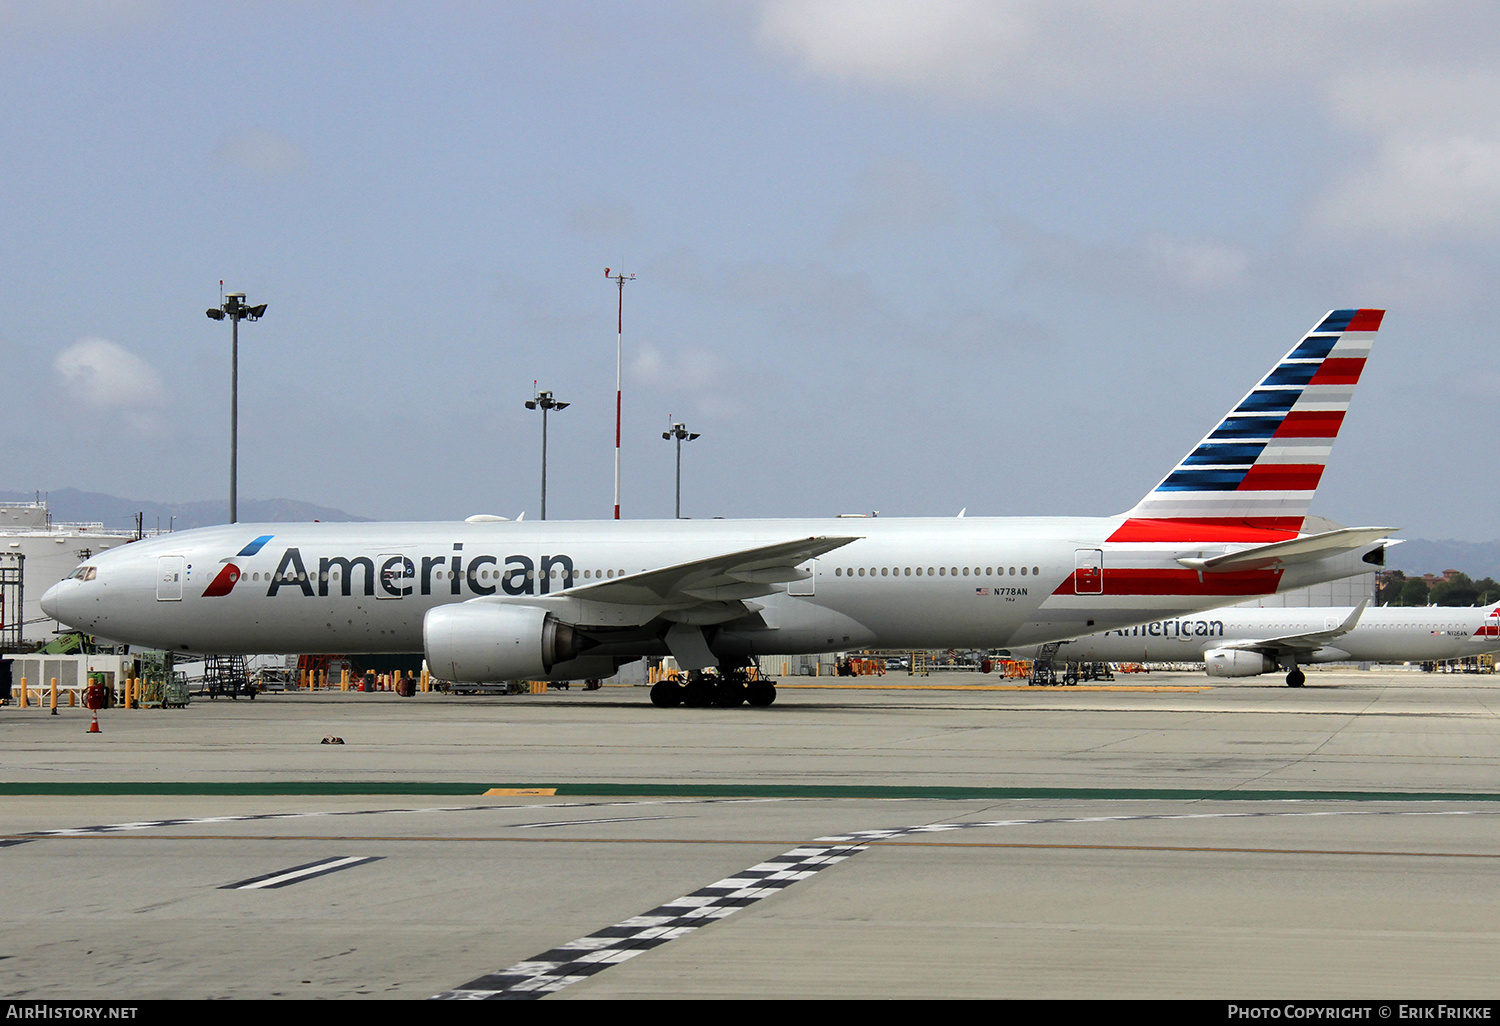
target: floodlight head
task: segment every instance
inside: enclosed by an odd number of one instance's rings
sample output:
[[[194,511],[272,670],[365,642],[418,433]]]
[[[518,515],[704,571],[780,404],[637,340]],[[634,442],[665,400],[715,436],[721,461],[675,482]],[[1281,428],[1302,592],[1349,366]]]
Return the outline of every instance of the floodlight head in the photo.
[[[261,304],[256,306],[247,308],[246,315],[249,319],[256,320],[260,319],[264,314],[267,308],[267,304]]]
[[[524,402],[527,409],[537,409],[537,403],[533,400],[528,400]]]
[[[561,410],[566,408],[571,404],[566,402],[559,402],[554,404],[554,409]]]
[[[224,320],[225,314],[222,309],[213,308],[205,311],[208,317],[217,321]]]

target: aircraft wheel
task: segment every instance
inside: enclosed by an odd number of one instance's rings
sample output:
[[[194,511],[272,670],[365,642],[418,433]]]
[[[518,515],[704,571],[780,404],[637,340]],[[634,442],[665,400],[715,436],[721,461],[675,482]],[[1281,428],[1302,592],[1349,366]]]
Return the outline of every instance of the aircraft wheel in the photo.
[[[1288,673],[1286,680],[1287,685],[1294,688],[1301,687],[1305,684],[1305,674],[1297,668]]]
[[[746,689],[744,683],[730,679],[731,680],[721,680],[714,688],[714,704],[721,707],[730,708],[743,704],[746,700]]]
[[[670,680],[662,680],[651,687],[650,697],[652,704],[659,707],[672,707],[681,703],[684,699],[683,688],[675,682]]]
[[[714,684],[702,675],[695,673],[690,676],[688,683],[682,687],[682,701],[684,705],[694,708],[704,708],[713,704],[715,692]]]
[[[749,705],[756,707],[767,707],[774,703],[776,696],[775,685],[767,681],[752,681],[745,687],[745,699]]]

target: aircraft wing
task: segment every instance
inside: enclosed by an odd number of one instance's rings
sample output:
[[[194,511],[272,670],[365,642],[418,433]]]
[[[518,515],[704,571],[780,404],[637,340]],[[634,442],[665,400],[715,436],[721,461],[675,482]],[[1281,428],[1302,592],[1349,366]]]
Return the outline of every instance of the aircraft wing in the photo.
[[[1252,650],[1280,653],[1311,652],[1323,647],[1329,642],[1354,629],[1368,604],[1366,600],[1359,604],[1343,622],[1335,628],[1320,631],[1262,639],[1242,640],[1227,643],[1224,648]]]
[[[678,622],[705,624],[722,622],[742,615],[749,610],[744,601],[778,592],[783,584],[808,578],[809,572],[798,569],[799,564],[855,541],[857,537],[815,536],[730,552],[575,587],[541,598],[527,596],[525,603],[562,607],[575,622],[601,625],[640,625],[659,615]]]

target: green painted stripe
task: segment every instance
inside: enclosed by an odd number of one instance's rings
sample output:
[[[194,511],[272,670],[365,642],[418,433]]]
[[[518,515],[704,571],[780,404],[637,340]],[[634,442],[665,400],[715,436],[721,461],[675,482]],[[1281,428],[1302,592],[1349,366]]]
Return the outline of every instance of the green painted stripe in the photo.
[[[239,796],[348,795],[456,795],[478,797],[493,788],[522,789],[553,788],[557,797],[903,799],[990,800],[994,799],[1228,801],[1289,801],[1500,802],[1500,793],[1487,792],[1272,790],[1166,788],[968,787],[908,786],[595,783],[421,782],[299,781],[195,782],[0,782],[0,796],[231,795]]]

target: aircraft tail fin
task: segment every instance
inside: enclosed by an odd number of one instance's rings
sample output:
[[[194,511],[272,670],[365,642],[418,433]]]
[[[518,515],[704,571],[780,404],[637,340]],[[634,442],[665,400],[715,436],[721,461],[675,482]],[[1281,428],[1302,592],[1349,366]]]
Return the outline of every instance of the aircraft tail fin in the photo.
[[[1157,541],[1209,541],[1266,540],[1269,536],[1294,537],[1300,530],[1385,312],[1377,309],[1332,310],[1318,322],[1173,470],[1126,515],[1129,519],[1112,540]]]

